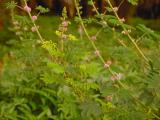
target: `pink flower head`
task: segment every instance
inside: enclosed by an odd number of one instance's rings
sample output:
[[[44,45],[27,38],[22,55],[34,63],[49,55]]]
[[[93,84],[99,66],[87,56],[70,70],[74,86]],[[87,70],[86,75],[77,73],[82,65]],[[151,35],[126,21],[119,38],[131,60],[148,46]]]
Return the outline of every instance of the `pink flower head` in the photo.
[[[101,51],[97,50],[94,52],[96,56],[100,56],[100,52]]]
[[[37,20],[37,16],[32,16],[32,20],[35,21]]]
[[[121,18],[120,21],[121,22],[125,22],[125,18]]]
[[[24,10],[29,13],[30,11],[31,13],[31,8],[30,7],[26,5],[25,7],[24,5]]]
[[[108,60],[104,65],[105,68],[111,67],[110,66],[112,63],[112,61]]]
[[[37,30],[36,27],[32,27],[31,30],[33,32],[35,32]]]
[[[118,11],[118,7],[114,7],[113,10],[113,11],[117,12]]]
[[[67,27],[69,23],[68,21],[63,21],[62,24],[63,27]]]
[[[108,60],[107,63],[109,65],[113,64],[112,63],[112,61]]]
[[[93,41],[97,40],[97,39],[96,35],[92,36],[91,37],[92,42]]]

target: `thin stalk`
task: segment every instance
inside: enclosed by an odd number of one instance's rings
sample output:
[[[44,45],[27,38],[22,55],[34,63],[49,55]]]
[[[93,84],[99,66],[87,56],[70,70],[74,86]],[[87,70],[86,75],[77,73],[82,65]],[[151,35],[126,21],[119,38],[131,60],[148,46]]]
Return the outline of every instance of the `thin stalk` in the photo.
[[[93,0],[91,0],[93,8],[98,15],[99,15],[99,13],[95,5],[94,4]]]
[[[39,37],[41,42],[44,42],[44,40],[39,31],[37,26],[33,20],[32,21],[32,16],[30,12],[27,12],[32,22],[34,27],[36,28],[36,32]],[[25,5],[27,6],[27,4],[26,0],[24,0]]]
[[[144,54],[137,44],[136,43],[134,39],[134,37],[133,39],[129,33],[127,35],[128,37],[131,41],[135,47],[142,57],[147,63],[148,65],[149,60],[148,59]],[[107,0],[107,1],[109,5],[113,11],[116,17],[119,21],[121,23],[122,23],[122,22],[117,13],[114,9],[110,1],[111,0]],[[126,27],[125,29],[121,24],[121,26],[124,31],[126,31]]]
[[[135,47],[142,57],[146,62],[148,65],[149,60],[148,59],[144,54],[140,48],[138,46],[135,41],[131,36],[129,33],[127,35],[128,37],[131,41]],[[114,9],[110,1],[110,0],[105,1],[108,2],[109,5],[113,11],[115,15],[119,21],[120,23],[121,21],[121,20],[118,15],[116,11]],[[94,8],[97,14],[97,15],[101,15],[100,14],[94,4],[93,0],[91,0],[93,8]],[[122,26],[120,27],[122,27],[125,32],[127,30]],[[119,4],[121,5],[124,1],[124,0]],[[120,7],[119,5],[118,8]]]
[[[122,0],[119,5],[118,8],[119,9],[123,3],[125,1],[123,0]]]
[[[80,13],[80,12],[77,5],[77,1],[75,0],[75,3],[78,16],[80,19],[80,23],[84,31],[84,32],[86,35],[88,39],[91,43],[91,44],[95,51],[97,51],[98,50],[95,44],[91,39],[91,38],[86,29],[81,16]],[[105,64],[106,63],[101,54],[98,55],[98,56],[102,63]],[[107,70],[109,70],[111,74],[115,74],[115,72],[113,72],[110,68],[109,66],[109,69]]]
[[[104,27],[100,28],[98,32],[96,33],[96,37],[100,34],[103,29],[103,28]]]
[[[78,16],[80,18],[80,22],[82,27],[84,31],[84,32],[91,43],[95,51],[96,49],[97,51],[97,48],[93,41],[92,42],[91,38],[88,33],[83,22],[82,18],[80,14],[80,12],[77,5],[77,1],[75,0],[75,3]],[[129,94],[133,99],[135,103],[139,104],[139,105],[143,106],[144,110],[147,111],[146,107],[144,107],[146,106],[142,104],[141,101],[140,101],[131,94]],[[123,88],[127,90],[129,89],[122,83],[122,82],[117,80],[118,84]],[[102,56],[101,57],[101,53],[98,57],[99,57],[103,64],[105,64],[105,62]],[[109,66],[109,70],[112,75],[116,74],[116,72],[112,71],[112,70]],[[138,44],[134,44],[141,54],[143,55],[142,51],[141,53],[140,51],[141,51],[137,45]],[[158,119],[160,119],[159,116],[158,116],[152,112],[152,115]],[[135,43],[130,35],[129,36],[129,38],[133,41],[131,42]],[[148,61],[148,59],[144,56],[143,56],[146,61]],[[120,20],[119,16],[118,19]],[[126,30],[125,27],[124,30]]]

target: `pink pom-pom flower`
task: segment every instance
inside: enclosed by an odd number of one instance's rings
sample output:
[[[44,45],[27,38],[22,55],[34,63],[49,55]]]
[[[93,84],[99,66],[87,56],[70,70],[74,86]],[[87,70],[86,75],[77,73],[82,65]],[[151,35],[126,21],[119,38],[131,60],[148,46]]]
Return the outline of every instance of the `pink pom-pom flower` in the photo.
[[[109,68],[112,63],[112,61],[108,60],[104,65],[105,68]]]
[[[32,20],[35,21],[37,20],[37,16],[32,16]]]
[[[24,10],[29,13],[30,11],[31,13],[31,8],[30,7],[26,5],[25,7],[24,5]]]
[[[101,51],[97,50],[94,52],[96,56],[100,56],[100,52]]]

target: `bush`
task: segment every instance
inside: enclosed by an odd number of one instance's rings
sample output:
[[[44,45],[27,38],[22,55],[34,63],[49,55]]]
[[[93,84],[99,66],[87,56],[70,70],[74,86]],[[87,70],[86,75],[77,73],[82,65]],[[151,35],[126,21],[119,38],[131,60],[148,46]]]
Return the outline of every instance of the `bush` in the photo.
[[[72,23],[67,19],[66,9],[64,8],[61,19],[61,22],[58,28],[55,32],[58,38],[57,40],[45,40],[39,31],[39,27],[36,25],[38,16],[31,15],[31,10],[27,5],[25,0],[25,7],[18,6],[21,9],[27,13],[29,17],[15,14],[14,9],[17,5],[14,2],[8,3],[8,8],[10,8],[12,13],[12,30],[15,34],[15,38],[10,40],[10,44],[14,44],[15,48],[10,51],[9,55],[4,57],[4,65],[0,81],[1,82],[0,87],[0,118],[6,120],[16,120],[21,119],[28,120],[46,120],[50,119],[61,120],[133,120],[160,119],[160,108],[159,77],[160,79],[159,68],[159,34],[143,25],[131,26],[126,24],[124,18],[119,18],[117,14],[117,7],[113,7],[109,0],[107,5],[111,6],[107,8],[110,14],[100,14],[95,8],[92,0],[90,2],[97,14],[94,17],[82,19],[81,16],[81,8],[76,0],[77,16],[75,17],[75,21],[79,26],[78,30],[79,34],[68,32],[68,26]],[[39,7],[38,11],[43,13],[48,11],[46,8]],[[136,0],[132,1],[130,0],[131,3],[135,4]],[[96,45],[103,45],[103,47],[99,47]]]

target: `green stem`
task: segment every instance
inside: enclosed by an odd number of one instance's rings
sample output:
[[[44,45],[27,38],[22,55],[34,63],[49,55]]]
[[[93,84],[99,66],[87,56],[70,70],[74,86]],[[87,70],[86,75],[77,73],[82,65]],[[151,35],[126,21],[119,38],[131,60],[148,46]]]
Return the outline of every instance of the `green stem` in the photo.
[[[83,28],[85,33],[87,37],[91,43],[95,51],[96,49],[97,51],[97,48],[93,41],[92,42],[91,38],[88,33],[84,25],[82,18],[80,14],[80,12],[78,8],[77,1],[75,0],[75,3],[78,16],[80,18],[80,22],[82,27]],[[143,53],[139,48],[133,39],[129,34],[128,36],[134,44],[145,60],[148,62],[148,60],[144,55]],[[130,95],[133,99],[135,102],[136,103],[140,104],[145,110],[146,111],[147,111],[145,105],[142,104],[141,101],[140,101],[131,94]],[[118,81],[118,84],[123,88],[127,90],[129,89],[120,81]],[[105,64],[105,62],[102,56],[101,55],[100,53],[99,57],[103,64]],[[112,71],[112,70],[109,66],[109,71],[110,71],[113,76],[116,72]],[[156,114],[152,113],[152,115],[158,119],[160,119]],[[116,12],[116,16],[118,16],[118,14]],[[118,17],[118,18],[120,22],[120,18]],[[125,28],[122,29],[127,30]],[[113,7],[112,8],[113,10]]]
[[[127,34],[128,37],[131,41],[135,47],[142,57],[147,63],[148,65],[149,60],[148,59],[144,54],[140,48],[138,46],[135,41],[131,36],[130,34]],[[111,0],[109,0],[107,1],[109,5],[113,11],[115,15],[119,21],[120,23],[121,21],[121,20],[118,15],[116,11],[114,11],[114,9],[110,1]],[[93,0],[91,0],[93,8],[94,8],[97,14],[97,15],[101,15],[100,14],[94,4]],[[122,26],[120,27],[122,27],[125,32],[127,30]],[[120,7],[119,5],[118,9]],[[122,1],[121,4],[123,3]],[[124,1],[125,0],[123,0],[123,1]]]
[[[32,16],[30,12],[27,12],[32,22],[34,27],[36,28],[36,32],[39,37],[41,42],[44,42],[44,40],[39,31],[37,26],[33,20],[32,21]],[[26,0],[24,0],[25,5],[27,6],[27,4]]]
[[[139,48],[134,39],[134,37],[133,39],[129,33],[127,35],[128,37],[131,41],[135,47],[142,57],[147,63],[148,65],[149,60],[148,59],[144,54],[140,48]],[[107,0],[107,1],[109,5],[113,11],[116,17],[119,21],[121,23],[122,23],[122,22],[117,13],[114,9],[110,1],[111,0]],[[122,27],[124,31],[126,31],[126,27],[125,29],[121,24],[121,27]]]
[[[99,13],[95,5],[94,4],[93,0],[91,0],[93,8],[94,8],[95,12],[99,15]]]
[[[98,50],[95,44],[91,39],[91,38],[86,29],[81,16],[80,13],[80,12],[77,5],[77,1],[75,0],[75,3],[78,16],[80,19],[80,23],[84,31],[84,32],[86,35],[88,39],[91,43],[91,44],[95,51]],[[98,55],[98,56],[102,63],[105,64],[106,63],[101,54]],[[109,70],[111,74],[112,74],[116,73],[114,72],[109,68],[108,70]]]

